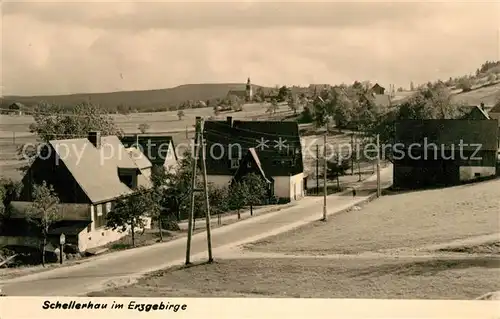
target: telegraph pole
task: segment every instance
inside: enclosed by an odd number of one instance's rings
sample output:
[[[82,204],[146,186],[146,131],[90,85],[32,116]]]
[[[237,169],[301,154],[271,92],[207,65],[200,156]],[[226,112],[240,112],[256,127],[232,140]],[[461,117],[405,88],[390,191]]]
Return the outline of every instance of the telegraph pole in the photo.
[[[209,263],[213,262],[212,250],[211,231],[211,226],[209,198],[206,169],[206,146],[203,134],[203,128],[201,127],[200,133],[202,148],[202,164],[203,182],[203,186],[205,198],[206,214],[206,231],[207,235],[208,253],[208,261]],[[203,125],[203,122],[201,121],[201,126]]]
[[[316,194],[319,194],[319,144],[316,144]]]
[[[351,133],[351,175],[354,175],[354,158],[353,154],[354,146],[354,133]]]
[[[323,210],[323,221],[327,221],[327,153],[326,155],[327,147],[327,136],[328,128],[324,136],[324,151],[323,149],[324,155],[324,169],[323,176],[324,181]]]
[[[190,257],[191,243],[193,231],[193,220],[195,204],[195,194],[197,190],[196,187],[196,173],[198,161],[199,149],[199,140],[201,128],[201,117],[196,117],[196,128],[194,140],[194,150],[192,170],[191,191],[191,208],[189,213],[188,222],[188,234],[187,238],[186,259],[185,263],[186,265],[190,264]]]
[[[380,166],[380,138],[378,133],[376,137],[377,151],[377,159],[376,163],[377,177],[377,197],[380,197],[381,195],[381,185]]]

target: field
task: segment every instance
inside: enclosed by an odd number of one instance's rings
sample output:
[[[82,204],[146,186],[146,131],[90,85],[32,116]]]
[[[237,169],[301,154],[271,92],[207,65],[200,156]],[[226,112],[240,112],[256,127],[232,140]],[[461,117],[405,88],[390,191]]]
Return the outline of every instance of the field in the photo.
[[[281,297],[435,299],[473,299],[488,292],[500,290],[500,260],[499,213],[500,179],[466,186],[385,196],[359,209],[333,216],[328,222],[318,222],[232,251],[213,265],[201,264],[186,268],[182,267],[172,268],[151,274],[132,286],[93,293],[92,296],[145,296],[234,297]]]

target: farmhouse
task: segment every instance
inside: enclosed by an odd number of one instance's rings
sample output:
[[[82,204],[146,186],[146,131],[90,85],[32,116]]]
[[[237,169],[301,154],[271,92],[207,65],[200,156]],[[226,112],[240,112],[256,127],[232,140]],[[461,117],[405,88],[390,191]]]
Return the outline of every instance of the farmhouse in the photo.
[[[496,120],[500,121],[500,102],[498,102],[489,112],[489,116],[493,119],[498,119]]]
[[[298,123],[289,121],[244,121],[234,120],[228,116],[226,121],[206,121],[203,129],[206,142],[207,155],[206,162],[208,181],[217,186],[228,186],[234,178],[238,179],[248,172],[255,170],[269,182],[272,190],[272,195],[286,201],[299,199],[305,195],[305,180],[301,144]],[[242,165],[246,167],[239,170]]]
[[[147,134],[148,135],[124,135],[121,139],[121,141],[126,148],[135,148],[143,153],[151,164],[157,166],[162,166],[166,169],[175,169],[178,160],[173,140],[171,136]]]
[[[496,120],[404,120],[396,123],[395,130],[395,143],[392,149],[394,163],[393,178],[395,188],[404,189],[415,189],[425,187],[458,185],[463,182],[470,181],[481,178],[490,177],[496,175],[496,161],[498,146],[498,125]]]
[[[472,106],[471,105],[470,110],[464,117],[464,119],[475,120],[490,120],[490,118],[489,114],[485,111],[484,107],[484,103],[479,106]]]
[[[41,184],[44,180],[48,184],[53,186],[60,200],[59,210],[60,220],[50,228],[51,240],[57,241],[61,233],[66,234],[66,242],[74,246],[80,251],[85,251],[92,248],[101,246],[125,236],[125,234],[105,228],[106,216],[114,207],[116,200],[121,197],[133,194],[137,186],[152,187],[149,178],[151,164],[145,157],[134,159],[120,142],[117,136],[101,137],[99,132],[91,132],[87,138],[50,141],[31,165],[22,181],[23,189],[18,200],[11,203],[12,213],[0,237],[0,244],[38,247],[36,236],[31,225],[26,221],[27,211],[31,204],[32,198],[33,184]]]
[[[373,93],[377,95],[384,95],[385,91],[385,88],[381,86],[377,83],[369,90]]]

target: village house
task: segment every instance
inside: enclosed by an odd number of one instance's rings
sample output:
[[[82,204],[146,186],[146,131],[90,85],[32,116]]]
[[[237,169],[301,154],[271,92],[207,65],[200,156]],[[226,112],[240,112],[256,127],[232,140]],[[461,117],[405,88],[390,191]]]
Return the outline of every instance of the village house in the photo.
[[[127,150],[116,136],[101,137],[99,132],[90,132],[88,138],[61,140],[51,140],[32,163],[22,181],[23,189],[19,198],[11,203],[12,211],[0,237],[0,245],[6,245],[38,247],[37,233],[34,232],[33,227],[26,219],[32,200],[33,185],[45,182],[53,187],[59,198],[59,220],[50,229],[51,241],[57,241],[61,233],[65,234],[67,243],[75,247],[82,252],[117,240],[127,234],[105,228],[107,214],[113,210],[117,199],[133,194],[136,188],[140,186],[151,188],[151,182],[149,178],[151,164],[147,158],[132,150]],[[146,228],[150,228],[150,220],[147,219]]]
[[[385,91],[385,88],[381,86],[377,83],[370,89],[370,93],[371,92],[377,95],[384,95]]]
[[[205,121],[203,130],[206,141],[207,156],[206,163],[208,181],[218,187],[230,185],[234,178],[238,180],[251,171],[259,173],[270,185],[271,195],[285,201],[297,200],[305,196],[306,182],[304,172],[301,143],[298,124],[293,121],[244,121],[234,120],[228,116],[226,121]]]
[[[498,102],[493,108],[492,107],[488,113],[490,117],[490,118],[495,119],[499,121],[500,121],[500,102]]]
[[[464,117],[464,119],[473,120],[489,120],[491,119],[489,115],[486,111],[482,102],[480,106],[469,106],[470,110]]]
[[[395,142],[393,152],[393,187],[400,189],[414,189],[439,186],[450,186],[473,180],[495,176],[498,146],[498,123],[494,120],[403,120],[396,123],[395,130]]]
[[[178,164],[178,158],[175,150],[175,146],[172,137],[163,135],[153,134],[143,134],[139,135],[124,135],[121,139],[121,141],[126,148],[131,152],[131,147],[142,152],[150,163],[155,166],[162,166],[167,170],[175,169]]]

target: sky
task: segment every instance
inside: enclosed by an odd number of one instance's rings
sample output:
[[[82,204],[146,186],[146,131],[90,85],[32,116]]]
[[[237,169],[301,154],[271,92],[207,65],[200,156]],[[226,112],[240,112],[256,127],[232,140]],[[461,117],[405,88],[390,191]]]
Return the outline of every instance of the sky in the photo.
[[[265,86],[351,83],[355,80],[377,82],[384,86],[409,87],[412,80],[415,84],[473,73],[485,60],[500,60],[500,2],[351,2],[225,2],[136,2],[132,1],[84,2],[55,1],[49,2],[16,2],[2,3],[2,26],[1,83],[4,95],[43,95],[157,89],[192,83],[243,83],[250,76],[252,83]]]

